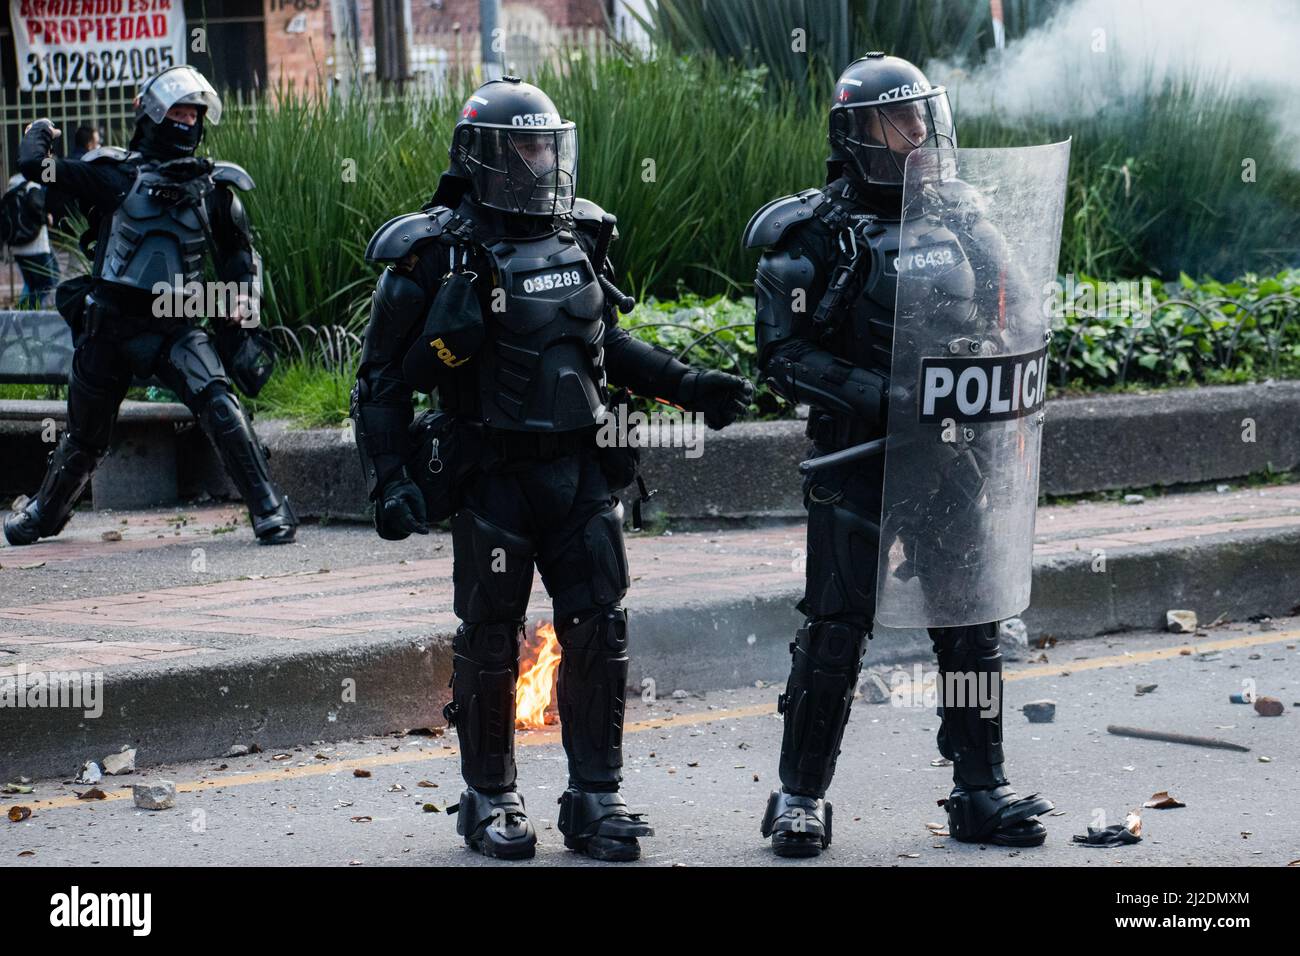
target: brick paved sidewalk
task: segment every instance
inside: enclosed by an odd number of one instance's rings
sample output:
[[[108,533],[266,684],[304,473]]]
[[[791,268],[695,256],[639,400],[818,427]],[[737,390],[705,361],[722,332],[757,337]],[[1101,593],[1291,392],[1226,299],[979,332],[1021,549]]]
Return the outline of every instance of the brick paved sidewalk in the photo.
[[[22,549],[0,547],[0,676],[12,674],[19,665],[42,670],[113,669],[239,649],[270,648],[340,636],[363,642],[385,635],[418,637],[452,630],[450,537],[438,533],[400,543],[384,542],[360,525],[306,526],[293,547],[256,547],[241,509],[209,505],[182,512],[80,513],[61,538]],[[633,583],[626,604],[635,613],[732,602],[759,595],[795,597],[801,589],[802,525],[787,525],[760,529],[628,536]],[[1172,495],[1137,504],[1086,503],[1040,508],[1036,549],[1039,558],[1101,548],[1113,555],[1137,547],[1206,539],[1244,530],[1282,532],[1300,527],[1300,484],[1231,491]],[[549,604],[537,580],[529,618],[549,618]]]

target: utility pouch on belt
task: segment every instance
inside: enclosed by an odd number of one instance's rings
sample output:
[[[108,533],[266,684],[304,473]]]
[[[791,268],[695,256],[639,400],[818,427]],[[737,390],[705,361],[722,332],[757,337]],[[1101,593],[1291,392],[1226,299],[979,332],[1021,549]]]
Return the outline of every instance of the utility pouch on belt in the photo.
[[[225,325],[216,329],[213,338],[219,355],[227,373],[238,389],[249,398],[256,397],[272,375],[276,358],[276,351],[270,333],[259,327],[248,328],[232,325]]]
[[[482,428],[476,423],[456,418],[446,411],[426,410],[413,421],[409,428],[413,453],[407,464],[407,471],[424,495],[427,519],[431,522],[446,520],[457,510],[460,491],[465,481],[478,465],[482,454]]]
[[[55,304],[57,310],[72,330],[74,341],[79,338],[84,328],[86,305],[86,298],[93,285],[93,278],[89,275],[79,275],[62,281],[57,287],[55,294]]]
[[[618,440],[611,443],[598,442],[598,457],[601,470],[609,485],[612,492],[617,493],[635,483],[637,491],[632,503],[632,530],[640,530],[642,526],[642,505],[653,497],[655,491],[648,491],[640,472],[640,449],[631,434],[620,434],[618,429],[602,429],[597,435],[605,435],[612,431]],[[620,414],[620,408],[630,409],[631,395],[627,389],[619,389],[610,395],[607,412],[615,422],[627,421],[627,412]]]
[[[404,378],[418,390],[430,392],[447,373],[466,363],[483,345],[485,331],[480,306],[474,287],[475,273],[463,271],[451,271],[445,276],[428,312],[423,332],[408,351],[402,365]],[[456,253],[452,250],[453,265]]]

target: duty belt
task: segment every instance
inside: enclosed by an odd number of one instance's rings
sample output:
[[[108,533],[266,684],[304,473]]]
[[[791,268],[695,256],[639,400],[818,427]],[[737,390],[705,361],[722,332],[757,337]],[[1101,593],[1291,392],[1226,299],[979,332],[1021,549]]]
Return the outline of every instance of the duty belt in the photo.
[[[577,430],[558,432],[523,432],[488,428],[485,432],[489,448],[499,456],[506,459],[552,459],[574,454],[586,448],[594,448],[596,429],[592,427]]]
[[[813,408],[810,412],[805,432],[806,436],[818,447],[830,450],[836,450],[865,442],[882,436],[883,430],[863,421],[844,416],[831,415]]]

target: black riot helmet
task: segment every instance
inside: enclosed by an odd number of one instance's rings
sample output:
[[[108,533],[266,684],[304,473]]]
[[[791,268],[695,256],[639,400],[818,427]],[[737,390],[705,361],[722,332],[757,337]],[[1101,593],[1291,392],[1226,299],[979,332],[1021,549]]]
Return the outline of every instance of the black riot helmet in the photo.
[[[470,181],[473,198],[482,204],[509,213],[536,216],[565,215],[572,210],[576,192],[576,125],[562,120],[554,103],[542,90],[515,77],[509,76],[483,84],[468,98],[454,130],[451,148],[451,173]]]
[[[933,87],[918,67],[904,59],[875,51],[851,63],[838,79],[829,118],[830,156],[828,160],[829,179],[846,173],[864,185],[889,193],[901,193],[907,156],[918,147],[956,148],[956,132],[945,87]]]
[[[157,74],[144,84],[134,101],[136,124],[130,147],[151,157],[166,160],[182,158],[193,155],[203,137],[205,119],[219,125],[222,112],[222,104],[217,94],[205,77],[191,66],[182,65],[169,68]],[[198,117],[194,124],[185,124],[167,118],[168,111],[179,105],[191,105],[197,109]]]

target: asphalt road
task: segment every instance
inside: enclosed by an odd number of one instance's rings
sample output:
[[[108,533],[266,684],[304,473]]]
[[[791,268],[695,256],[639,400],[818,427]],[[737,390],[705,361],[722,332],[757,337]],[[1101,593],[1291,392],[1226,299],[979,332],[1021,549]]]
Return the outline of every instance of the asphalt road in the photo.
[[[1041,791],[1056,803],[1045,847],[1022,851],[961,845],[926,828],[945,819],[936,802],[948,793],[950,769],[934,765],[937,719],[925,698],[904,705],[856,703],[831,797],[835,805],[835,841],[820,864],[934,865],[1283,865],[1300,858],[1300,739],[1295,724],[1300,695],[1300,618],[1212,629],[1191,639],[1163,634],[1118,636],[1049,648],[1044,663],[1010,663],[1005,733],[1011,779],[1021,792]],[[453,817],[423,809],[455,802],[460,789],[454,734],[375,738],[141,770],[135,776],[106,778],[107,800],[79,801],[71,781],[36,781],[34,794],[3,797],[0,812],[19,802],[34,813],[20,824],[0,820],[0,862],[6,865],[512,865],[517,866],[596,865],[564,849],[554,823],[566,768],[556,729],[520,734],[520,782],[540,838],[537,858],[529,863],[498,864],[466,851],[455,832]],[[775,859],[757,832],[767,793],[775,786],[780,724],[774,710],[777,687],[740,689],[629,707],[625,793],[634,808],[646,810],[658,834],[644,845],[642,865],[820,865]],[[1142,811],[1144,840],[1138,845],[1109,849],[1077,847],[1069,838],[1093,825],[1123,822],[1125,815],[1162,789],[1185,803],[1185,808]],[[1108,735],[1108,724],[1123,724],[1219,738],[1250,746],[1249,754]],[[174,810],[136,810],[124,784],[162,777],[176,781],[181,792]],[[1266,718],[1228,700],[1247,681],[1287,705],[1282,717]],[[1018,711],[1023,702],[1045,698],[1059,704],[1053,724],[1030,724]],[[1138,684],[1158,685],[1139,696]]]

